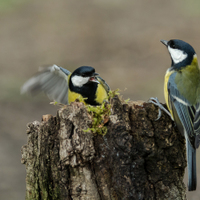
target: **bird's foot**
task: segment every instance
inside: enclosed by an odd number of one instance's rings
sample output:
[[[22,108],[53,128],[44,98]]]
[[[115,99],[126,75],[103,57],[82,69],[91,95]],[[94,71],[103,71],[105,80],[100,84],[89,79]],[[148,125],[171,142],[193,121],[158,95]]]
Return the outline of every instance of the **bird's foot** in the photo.
[[[157,97],[153,98],[155,97],[151,97],[148,101],[148,102],[152,103],[157,106],[159,107],[158,113],[159,111],[157,119],[155,121],[159,120],[162,114],[162,110],[169,115],[172,120],[173,120],[173,119],[170,113],[159,101]]]

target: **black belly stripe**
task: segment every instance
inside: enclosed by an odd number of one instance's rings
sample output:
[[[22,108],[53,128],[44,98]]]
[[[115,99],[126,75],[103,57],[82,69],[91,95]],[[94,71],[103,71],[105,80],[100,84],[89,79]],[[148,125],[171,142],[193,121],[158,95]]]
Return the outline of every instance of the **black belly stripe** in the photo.
[[[73,85],[71,80],[70,78],[69,85],[69,89],[73,92],[80,94],[84,97],[82,98],[88,98],[84,101],[88,104],[95,105],[101,105],[95,101],[96,97],[96,92],[98,85],[98,83],[94,82],[90,82],[86,84],[81,87],[77,87]]]

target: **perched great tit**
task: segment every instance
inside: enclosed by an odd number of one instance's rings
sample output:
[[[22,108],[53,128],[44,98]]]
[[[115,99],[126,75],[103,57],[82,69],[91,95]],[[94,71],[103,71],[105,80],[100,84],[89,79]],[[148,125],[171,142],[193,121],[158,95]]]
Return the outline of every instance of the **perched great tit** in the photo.
[[[81,97],[84,101],[85,104],[95,105],[99,105],[103,103],[103,101],[107,98],[110,88],[107,84],[102,78],[97,75],[100,75],[96,73],[94,68],[89,66],[82,66],[76,69],[73,73],[63,68],[56,65],[53,65],[41,71],[37,74],[31,78],[23,85],[21,89],[21,93],[29,93],[33,95],[38,94],[36,93],[42,92],[46,93],[50,100],[52,100],[62,104],[68,104],[72,102]]]
[[[181,40],[174,39],[169,41],[164,40],[160,40],[167,48],[171,57],[171,67],[167,71],[165,75],[164,86],[164,94],[166,103],[169,110],[171,114],[171,117],[175,122],[180,132],[184,135],[186,142],[187,155],[188,175],[188,190],[191,191],[196,190],[197,183],[196,166],[196,150],[199,146],[200,142],[200,71],[198,65],[197,56],[192,46],[185,42]]]

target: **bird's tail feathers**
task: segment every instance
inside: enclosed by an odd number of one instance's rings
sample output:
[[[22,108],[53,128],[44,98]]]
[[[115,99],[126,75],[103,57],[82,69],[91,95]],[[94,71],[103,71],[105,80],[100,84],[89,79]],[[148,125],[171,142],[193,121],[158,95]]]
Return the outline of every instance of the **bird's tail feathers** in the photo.
[[[187,158],[188,174],[188,190],[191,191],[196,190],[197,181],[196,166],[196,149],[193,148],[188,140],[189,139],[186,139],[187,149]]]

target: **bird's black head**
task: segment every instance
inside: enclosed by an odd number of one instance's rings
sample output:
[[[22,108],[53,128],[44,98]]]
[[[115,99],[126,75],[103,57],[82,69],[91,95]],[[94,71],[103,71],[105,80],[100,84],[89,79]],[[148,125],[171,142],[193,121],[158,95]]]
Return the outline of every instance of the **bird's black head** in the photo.
[[[70,78],[74,86],[81,87],[86,84],[93,82],[99,83],[95,77],[96,76],[100,74],[96,73],[94,68],[89,66],[82,66],[78,68],[77,68],[72,74]]]
[[[72,73],[72,75],[76,75],[84,77],[90,77],[94,75],[95,73],[95,69],[93,67],[87,66],[82,66],[78,68]]]
[[[167,46],[169,52],[171,57],[172,62],[172,66],[178,69],[179,69],[186,66],[191,64],[193,60],[194,56],[195,55],[196,55],[195,51],[191,45],[181,40],[175,39],[169,41],[163,40],[161,40],[162,43],[166,46]]]

